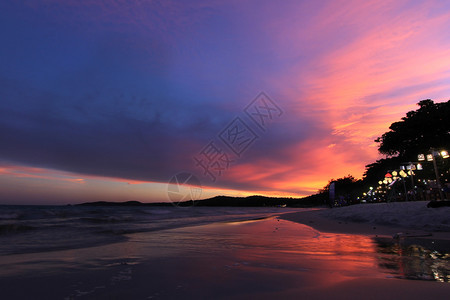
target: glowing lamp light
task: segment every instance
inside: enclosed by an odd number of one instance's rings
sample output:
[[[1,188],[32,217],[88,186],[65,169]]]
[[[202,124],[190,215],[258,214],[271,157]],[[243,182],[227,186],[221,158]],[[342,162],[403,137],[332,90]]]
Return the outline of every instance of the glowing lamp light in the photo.
[[[398,172],[397,171],[393,171],[392,174],[392,176],[396,177],[398,174]]]
[[[422,164],[417,164],[417,170],[423,170],[423,168]]]
[[[384,180],[383,181],[384,184],[388,184],[388,182],[386,179]]]
[[[380,180],[378,183],[379,185],[383,184],[383,181]]]
[[[440,153],[440,155],[444,158],[449,158],[450,157],[448,152],[446,150],[442,150]]]
[[[426,157],[427,161],[433,161],[433,154],[427,154]]]
[[[399,173],[400,176],[404,178],[407,177],[406,171],[405,173],[402,169]]]
[[[420,161],[424,161],[425,159],[425,155],[423,154],[419,154],[418,157],[419,162]]]

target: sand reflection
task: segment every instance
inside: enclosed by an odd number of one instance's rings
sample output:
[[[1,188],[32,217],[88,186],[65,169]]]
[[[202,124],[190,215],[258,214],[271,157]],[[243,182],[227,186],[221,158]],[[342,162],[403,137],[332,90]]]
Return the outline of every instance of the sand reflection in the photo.
[[[220,252],[221,258],[228,269],[238,269],[243,272],[251,270],[260,274],[270,270],[273,274],[287,272],[297,272],[303,283],[327,285],[350,279],[361,278],[396,278],[443,281],[449,281],[449,253],[430,250],[422,246],[385,242],[392,239],[371,238],[365,235],[323,233],[305,225],[274,218],[263,220],[215,224],[200,227],[194,231],[190,230],[180,230],[180,239],[190,242],[189,248],[199,255],[216,255]]]
[[[450,282],[450,260],[449,243],[445,241],[422,238],[402,238],[398,239],[376,238],[377,248],[377,252],[380,254],[379,259],[379,266],[383,268],[388,272],[399,278],[419,280],[433,280],[441,282]]]
[[[178,240],[171,239],[178,247],[183,243],[190,250],[192,255],[200,257],[211,265],[211,260],[205,260],[205,257],[216,257],[220,253],[220,260],[215,261],[223,266],[216,265],[214,269],[223,267],[231,271],[256,274],[260,277],[268,276],[272,278],[294,272],[296,276],[289,276],[290,279],[295,278],[296,284],[311,286],[333,284],[347,279],[365,277],[374,277],[383,278],[387,275],[379,270],[375,244],[371,238],[361,235],[322,233],[308,226],[275,218],[259,221],[237,223],[222,223],[199,227],[194,230],[190,229],[177,230]]]

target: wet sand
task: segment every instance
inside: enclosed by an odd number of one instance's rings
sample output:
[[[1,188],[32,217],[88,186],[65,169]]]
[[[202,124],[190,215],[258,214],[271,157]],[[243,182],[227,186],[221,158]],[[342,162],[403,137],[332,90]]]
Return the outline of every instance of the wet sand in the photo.
[[[3,269],[9,268],[11,272],[0,277],[0,288],[5,299],[29,299],[30,297],[44,299],[272,299],[419,299],[446,298],[450,292],[450,283],[399,279],[407,272],[416,272],[413,265],[390,254],[382,253],[372,238],[367,234],[331,233],[336,224],[326,222],[313,213],[306,212],[292,215],[282,215],[284,219],[295,218],[299,221],[322,226],[333,224],[328,233],[303,224],[277,218],[239,222],[228,222],[143,233],[129,235],[129,241],[109,245],[80,249],[11,256],[0,264]],[[387,262],[394,265],[389,268],[383,267]]]
[[[353,234],[371,237],[375,240],[383,240],[396,243],[400,243],[407,247],[418,245],[423,246],[446,253],[450,253],[450,232],[437,230],[432,228],[427,229],[428,224],[420,224],[415,228],[404,226],[388,226],[373,222],[353,222],[343,219],[332,218],[329,213],[331,209],[326,208],[310,211],[283,214],[279,218],[307,225],[323,233]],[[450,282],[437,282],[418,280],[409,280],[403,279],[393,280],[389,278],[352,278],[336,284],[316,289],[305,288],[284,292],[277,296],[288,298],[295,298],[295,294],[302,295],[307,299],[404,299],[430,299],[434,298],[443,299],[448,297],[450,290]],[[447,257],[447,281],[450,279],[448,260]],[[371,206],[367,206],[368,211]]]

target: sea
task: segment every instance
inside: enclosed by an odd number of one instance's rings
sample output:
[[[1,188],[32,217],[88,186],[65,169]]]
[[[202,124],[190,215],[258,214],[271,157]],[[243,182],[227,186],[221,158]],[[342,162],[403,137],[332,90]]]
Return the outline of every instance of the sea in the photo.
[[[133,206],[28,206],[2,205],[0,209],[0,255],[30,253],[90,247],[120,242],[126,240],[128,234],[143,232],[151,232],[190,226],[202,225],[217,222],[226,222],[261,218],[279,214],[286,211],[281,208],[270,207],[266,208],[261,207],[249,208],[221,207],[181,207],[177,206],[157,207]],[[305,209],[293,209],[289,211],[300,211]]]

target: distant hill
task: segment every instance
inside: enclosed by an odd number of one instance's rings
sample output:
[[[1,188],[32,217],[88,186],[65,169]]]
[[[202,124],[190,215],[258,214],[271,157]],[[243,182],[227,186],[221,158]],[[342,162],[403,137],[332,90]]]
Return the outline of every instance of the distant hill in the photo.
[[[247,197],[216,196],[208,199],[200,200],[179,202],[175,205],[182,207],[193,206],[224,207],[274,207],[278,206],[295,207],[312,207],[324,205],[325,201],[323,194],[317,194],[302,198],[284,198],[260,196],[256,195]],[[137,201],[115,202],[100,201],[96,202],[89,202],[76,205],[81,206],[172,206],[175,204],[170,202],[148,203],[144,203]]]
[[[137,201],[116,202],[101,201],[98,201],[94,202],[89,202],[78,204],[75,205],[78,206],[146,206],[150,204],[151,203],[144,203]]]

